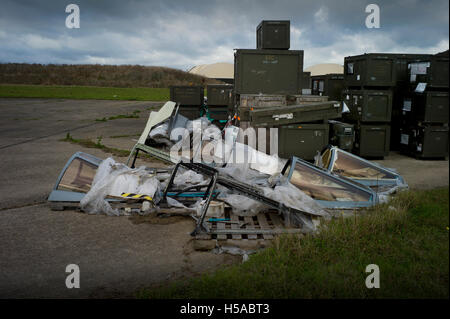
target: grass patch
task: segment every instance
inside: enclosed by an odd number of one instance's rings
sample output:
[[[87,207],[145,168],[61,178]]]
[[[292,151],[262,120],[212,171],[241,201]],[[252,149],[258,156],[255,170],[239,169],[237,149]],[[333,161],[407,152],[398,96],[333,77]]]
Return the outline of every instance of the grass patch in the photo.
[[[448,188],[425,191],[412,191],[401,193],[389,203],[372,208],[359,217],[335,219],[325,224],[319,235],[302,237],[294,236],[281,236],[275,240],[271,247],[251,257],[246,263],[222,268],[212,273],[162,286],[140,291],[137,296],[144,298],[252,298],[260,299],[269,298],[449,298],[449,207],[448,200],[449,192]],[[380,269],[380,289],[366,289],[365,282],[367,275],[365,269],[368,264],[377,264]]]
[[[122,114],[114,116],[112,116],[108,118],[104,117],[100,119],[96,119],[95,121],[100,122],[105,122],[109,120],[113,120],[131,118],[139,118],[139,115],[138,115],[140,112],[138,109],[131,114]]]
[[[141,135],[139,134],[133,134],[129,135],[114,135],[109,137],[114,139],[118,138],[134,137],[138,137]]]
[[[143,88],[145,87],[131,88],[101,87],[87,86],[56,86],[34,85],[0,85],[0,97],[29,98],[51,98],[74,99],[88,99],[111,100],[126,100],[149,101],[167,101],[170,99],[169,88]]]
[[[93,141],[89,139],[76,139],[71,136],[68,131],[65,138],[60,140],[61,141],[79,145],[88,148],[93,148],[100,149],[106,153],[121,157],[127,157],[130,155],[130,151],[106,146],[102,142],[103,137],[101,136],[97,137],[97,141]],[[147,154],[141,152],[138,154],[138,158],[149,161],[158,161],[157,159]],[[125,136],[116,136],[119,137],[126,137]]]
[[[114,148],[109,147],[103,144],[102,143],[102,136],[98,137],[96,142],[93,141],[88,139],[76,139],[71,136],[70,133],[67,133],[65,138],[60,140],[62,141],[80,145],[87,148],[95,148],[100,149],[107,153],[113,154],[113,155],[121,157],[125,157],[129,156],[130,152],[131,151]]]

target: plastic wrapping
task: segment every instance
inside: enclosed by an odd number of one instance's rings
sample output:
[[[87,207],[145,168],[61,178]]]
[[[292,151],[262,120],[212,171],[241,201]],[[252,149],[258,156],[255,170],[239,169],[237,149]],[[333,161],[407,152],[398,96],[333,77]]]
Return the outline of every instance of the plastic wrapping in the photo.
[[[263,211],[269,209],[266,205],[242,195],[236,194],[228,194],[221,198],[224,202],[231,206],[233,213],[239,216],[254,216]]]
[[[168,121],[165,122],[155,127],[151,130],[148,137],[157,143],[164,144],[168,146],[169,146],[173,145],[172,141],[169,140],[168,129],[168,125],[169,127]]]
[[[201,184],[206,183],[206,180],[203,175],[197,173],[191,170],[185,170],[185,171],[181,173],[177,173],[173,181],[174,185],[183,187],[187,187]]]
[[[158,198],[160,190],[160,184],[157,178],[146,171],[144,165],[136,169],[132,169],[123,164],[115,162],[113,158],[107,158],[102,162],[98,168],[90,190],[80,202],[81,209],[87,213],[94,214],[120,215],[119,210],[113,209],[106,199],[107,196],[119,196],[123,193],[127,193],[144,194],[154,198],[154,202],[158,202]]]

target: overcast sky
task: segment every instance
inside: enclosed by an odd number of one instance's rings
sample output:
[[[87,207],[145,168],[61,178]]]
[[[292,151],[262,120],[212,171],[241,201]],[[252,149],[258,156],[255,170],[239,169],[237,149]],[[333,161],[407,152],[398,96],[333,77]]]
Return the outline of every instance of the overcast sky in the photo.
[[[305,50],[305,67],[320,63],[342,63],[345,56],[374,52],[435,53],[449,49],[449,0],[404,0],[376,1],[342,0],[336,1],[314,0],[310,1],[254,0],[210,0],[206,1],[186,0],[145,1],[95,0],[88,1],[80,0],[53,1],[39,0],[0,0],[0,62],[53,63],[82,64],[86,63],[115,64],[133,64],[167,66],[186,70],[195,65],[219,62],[233,62],[233,48],[256,48],[256,27],[261,20],[291,20],[291,49]],[[371,3],[379,4],[381,28],[368,30],[365,25],[366,16],[365,7]],[[80,9],[80,29],[67,29],[64,22],[69,14],[64,10],[69,3],[76,3]]]

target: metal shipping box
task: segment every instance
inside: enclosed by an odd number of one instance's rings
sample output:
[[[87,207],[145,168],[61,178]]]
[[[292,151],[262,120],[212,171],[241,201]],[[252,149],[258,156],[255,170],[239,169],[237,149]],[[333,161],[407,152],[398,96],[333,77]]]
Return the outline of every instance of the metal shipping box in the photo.
[[[180,107],[178,113],[184,116],[190,120],[192,120],[196,119],[200,117],[200,108],[197,106],[182,106],[184,107]]]
[[[430,58],[433,56],[430,54],[392,54],[395,58],[395,69],[394,67],[395,74],[395,78],[397,85],[400,83],[405,83],[409,82],[408,69],[408,65],[409,63],[422,61]]]
[[[430,123],[448,123],[449,117],[449,92],[443,92],[429,91],[422,93],[412,93],[410,97],[405,97],[403,101],[402,116],[407,123],[419,122]]]
[[[448,126],[436,126],[426,125],[424,126],[418,126],[404,129],[403,127],[401,131],[400,143],[402,152],[419,158],[440,158],[448,156],[449,138],[449,130]]]
[[[199,106],[203,104],[204,100],[204,88],[201,86],[170,86],[170,100],[177,103],[180,103],[180,105],[195,106]]]
[[[355,121],[370,122],[390,122],[392,110],[392,92],[389,90],[348,90],[343,92],[344,101],[351,112],[345,116]]]
[[[408,72],[411,84],[426,83],[428,88],[449,88],[449,58],[442,56],[435,56],[431,58],[422,62],[416,62],[408,64]]]
[[[303,65],[303,50],[261,50],[239,49],[235,53],[234,65],[235,89],[235,94],[298,94],[301,88]]]
[[[366,157],[383,157],[389,155],[390,135],[390,125],[360,125],[355,131],[355,139],[354,148],[356,152],[359,156]]]
[[[344,150],[350,151],[353,149],[353,145],[355,137],[354,125],[333,120],[329,120],[330,128],[330,144],[334,145]]]
[[[253,126],[265,126],[282,125],[294,123],[302,123],[323,120],[333,119],[341,117],[341,103],[334,101],[327,102],[321,102],[302,105],[295,105],[283,107],[256,109],[250,110],[250,121]]]
[[[285,20],[271,21],[263,20],[257,27],[257,49],[283,49],[288,50],[290,47],[290,20]]]
[[[316,102],[325,102],[329,100],[328,96],[308,95],[291,95],[287,96],[287,105],[301,105],[308,104]]]
[[[208,106],[208,110],[209,116],[212,120],[216,120],[220,121],[227,120],[228,118],[228,116],[229,110],[227,106],[218,106],[214,107]]]
[[[287,95],[271,95],[245,94],[241,94],[239,98],[240,98],[240,107],[252,107],[257,108],[262,107],[266,107],[287,106]]]
[[[305,160],[312,161],[317,153],[322,151],[328,145],[329,129],[329,124],[298,124],[279,127],[278,136],[278,153],[281,158],[289,158],[292,156],[296,156]]]
[[[232,104],[233,102],[233,98],[232,94],[233,90],[233,86],[231,85],[223,85],[220,84],[216,85],[207,85],[207,91],[208,105],[221,106],[227,106]]]
[[[355,56],[345,57],[344,62],[344,78],[346,86],[378,86],[385,87],[394,86],[396,82],[395,75],[395,57],[393,54],[372,53]]]
[[[320,75],[311,77],[312,83],[312,94],[317,95],[321,95],[328,96],[329,99],[339,101],[342,97],[342,92],[344,88],[344,74],[329,74],[325,75]]]
[[[310,89],[311,87],[311,72],[303,72],[302,75],[302,82],[301,89]]]

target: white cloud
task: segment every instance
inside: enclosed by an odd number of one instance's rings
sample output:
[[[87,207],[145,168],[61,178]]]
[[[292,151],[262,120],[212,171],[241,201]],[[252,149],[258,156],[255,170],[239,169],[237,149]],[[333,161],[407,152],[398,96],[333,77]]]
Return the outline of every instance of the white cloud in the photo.
[[[43,50],[52,49],[50,50],[61,49],[61,43],[57,40],[41,36],[37,34],[28,34],[24,36],[23,35],[22,41],[23,39],[24,44],[32,49]]]
[[[325,23],[328,19],[328,8],[324,6],[321,6],[318,11],[315,12],[314,17],[316,22],[319,23]]]

